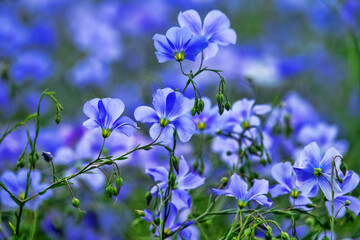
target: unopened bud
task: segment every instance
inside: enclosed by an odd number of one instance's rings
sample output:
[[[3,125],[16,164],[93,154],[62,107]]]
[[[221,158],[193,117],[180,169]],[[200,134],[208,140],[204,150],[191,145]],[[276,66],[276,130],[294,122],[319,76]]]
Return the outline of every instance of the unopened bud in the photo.
[[[198,167],[199,164],[197,160],[195,161],[194,161],[193,165],[193,169],[196,171]]]
[[[201,110],[199,111],[203,111],[205,105],[203,100],[201,99],[200,99],[197,104],[197,108]]]
[[[249,238],[251,234],[252,230],[251,228],[247,228],[244,232],[244,236],[247,238]]]
[[[53,157],[51,153],[49,152],[42,152],[42,156],[44,160],[44,161],[48,162],[52,161]]]
[[[112,185],[108,185],[105,190],[106,195],[110,198],[112,197],[114,192],[113,191],[113,186]]]
[[[267,240],[271,240],[273,236],[272,229],[269,225],[268,227],[267,225],[268,231],[266,231],[265,235],[265,239]]]
[[[259,162],[261,163],[259,164],[263,164],[261,165],[266,166],[267,162],[265,159],[261,158]]]
[[[75,208],[79,208],[80,204],[80,200],[79,199],[74,197],[72,200],[72,204]]]
[[[116,186],[120,188],[123,186],[123,182],[124,182],[123,178],[120,176],[118,176],[115,181]]]
[[[351,202],[348,200],[345,201],[345,206],[350,206]]]
[[[229,181],[230,180],[226,177],[222,177],[220,181],[222,183],[220,184],[227,185]]]
[[[149,205],[152,199],[152,194],[149,192],[148,191],[145,195],[146,200],[147,204],[148,205]]]
[[[169,184],[171,188],[171,189],[175,189],[176,179],[176,175],[173,173],[172,172],[169,178]]]
[[[224,106],[220,105],[222,106],[219,106],[219,110],[218,111],[220,115],[222,115],[224,111]]]
[[[191,110],[191,115],[194,116],[195,116],[195,115],[197,112],[197,108],[195,107],[194,106]]]
[[[227,100],[225,104],[225,108],[228,112],[231,108],[231,103],[228,101]]]
[[[324,240],[328,240],[330,239],[326,236],[325,236],[321,239]]]
[[[253,154],[256,154],[257,152],[256,148],[253,146],[252,145],[249,149],[249,152]]]
[[[171,158],[173,166],[177,173],[179,173],[179,157],[173,156],[171,157],[173,158]]]
[[[135,211],[139,217],[145,217],[145,215],[144,211],[140,210],[135,210]]]
[[[285,232],[281,232],[281,239],[284,240],[289,240],[290,239],[289,234]]]
[[[216,95],[216,100],[218,104],[220,104],[224,102],[224,98],[223,94],[219,93]]]

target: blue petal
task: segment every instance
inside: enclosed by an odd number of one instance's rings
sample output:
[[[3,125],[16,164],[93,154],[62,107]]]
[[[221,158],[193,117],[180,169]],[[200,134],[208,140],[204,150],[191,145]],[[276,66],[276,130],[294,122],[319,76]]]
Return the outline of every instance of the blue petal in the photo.
[[[344,201],[340,201],[342,200],[338,198],[335,199],[334,200],[334,216],[336,216],[336,218],[340,218],[344,217],[344,216],[346,212],[346,208],[344,205],[343,207]],[[332,216],[332,201],[326,201],[325,204],[328,211],[329,216]],[[337,217],[336,215],[337,213]]]
[[[331,200],[332,198],[332,192],[331,187],[328,181],[328,180],[331,181],[331,178],[329,174],[324,174],[327,178],[327,179],[322,175],[318,178],[318,182],[321,189],[328,200]],[[334,179],[333,187],[335,194],[339,194],[341,191],[340,187],[339,186],[335,180]]]
[[[226,188],[226,192],[230,193],[235,197],[238,199],[241,199],[245,197],[248,186],[246,182],[239,176],[237,174],[233,174],[230,179],[227,187]]]
[[[177,177],[180,178],[184,177],[189,171],[189,166],[184,157],[182,156],[184,155],[181,155],[179,161],[179,173]]]
[[[340,153],[334,148],[331,148],[326,151],[326,152],[320,163],[320,168],[321,168],[323,173],[327,173],[331,174],[332,162],[334,157],[336,157],[335,160],[336,166],[338,166],[337,168],[339,169],[340,162],[340,158],[335,156],[339,156],[342,157]]]
[[[207,48],[209,44],[207,40],[202,36],[198,35],[193,37],[192,36],[191,40],[184,50],[184,55],[185,59],[192,60],[190,61],[195,61],[196,57],[203,49]]]
[[[293,183],[295,179],[294,178],[293,173],[293,169],[291,165],[291,163],[287,162],[285,163],[279,163],[273,166],[271,172],[272,176],[277,182],[281,184],[289,190],[291,191],[294,188]]]
[[[174,122],[177,132],[178,135],[181,142],[188,142],[193,134],[195,134],[196,130],[195,124],[194,123],[190,117],[184,116],[179,118],[178,118],[176,122]]]
[[[254,182],[253,186],[251,187],[246,195],[246,200],[250,200],[255,198],[258,196],[263,195],[268,193],[269,189],[269,183],[267,180],[261,179],[262,180],[255,179]]]
[[[99,111],[98,116],[98,120],[102,128],[109,128],[108,118],[109,119],[107,116],[107,113],[102,100],[99,100],[98,103],[98,107]]]
[[[157,58],[159,63],[165,63],[163,62],[174,60],[174,56],[159,52],[155,52],[155,54]]]
[[[223,30],[213,34],[209,40],[209,42],[218,44],[224,46],[228,45],[229,44],[235,44],[236,42],[237,37],[236,32],[232,29],[228,28],[230,29]]]
[[[133,120],[128,117],[124,116],[120,117],[114,122],[111,130],[124,134],[129,137],[130,136],[131,136],[136,132],[137,128],[137,124]]]
[[[154,123],[156,124],[153,124],[149,131],[150,135],[150,136],[154,141],[157,137],[158,138],[158,142],[162,142],[166,144],[171,142],[173,140],[173,136],[174,130],[172,125],[170,124],[166,126],[163,130],[159,123]],[[161,133],[161,135],[159,134]],[[160,138],[159,136],[160,135]]]
[[[199,176],[199,175],[192,173],[190,173],[188,174],[180,180],[179,179],[178,185],[177,185],[179,189],[183,189],[185,190],[190,189],[194,189],[199,187],[204,184],[205,180],[205,178]]]
[[[145,173],[150,175],[154,181],[155,182],[167,182],[168,178],[168,171],[163,167],[158,167],[156,168],[150,168],[145,170]]]
[[[208,47],[203,50],[203,56],[204,60],[207,60],[213,57],[217,54],[219,48],[217,44],[215,43],[209,43]]]
[[[271,111],[271,106],[268,104],[265,104],[261,105],[255,105],[253,108],[252,112],[255,114],[260,115],[264,115]]]
[[[255,197],[251,200],[256,200],[259,204],[264,205],[268,207],[272,207],[271,206],[273,203],[269,198],[264,195],[259,195]]]
[[[269,190],[272,197],[275,198],[281,195],[284,195],[290,193],[290,191],[283,185],[278,184],[273,186],[269,188]]]
[[[106,110],[106,126],[110,128],[111,128],[113,123],[120,117],[123,112],[125,108],[124,104],[120,99],[114,98],[105,98],[101,100]],[[100,109],[99,110],[101,113]]]
[[[316,176],[313,174],[314,172],[313,168],[309,166],[307,166],[304,168],[293,167],[294,170],[296,174],[297,179],[299,182],[303,182],[308,180],[311,179],[316,179]]]
[[[350,201],[350,205],[346,207],[351,211],[354,212],[355,215],[359,215],[360,209],[360,200],[358,198],[351,196],[341,196],[343,197],[339,197],[342,202],[343,200],[344,204],[346,200]]]
[[[198,13],[194,10],[187,10],[187,11],[179,13],[178,18],[179,25],[182,27],[188,27],[194,35],[198,35],[202,34],[202,26],[201,19]]]
[[[169,88],[166,88],[162,89],[158,89],[153,95],[152,102],[155,109],[159,116],[159,117],[163,118],[166,117],[166,101],[168,94],[169,94],[174,91],[173,90]]]
[[[172,27],[167,31],[166,36],[168,38],[170,46],[172,47],[171,44],[173,44],[175,51],[179,52],[185,48],[188,44],[192,37],[192,35],[190,29],[186,27],[182,28],[176,27]]]
[[[304,181],[296,181],[296,184],[302,192],[304,195],[308,194],[313,190],[315,186],[318,182],[318,180],[316,176],[313,177]],[[294,169],[296,173],[296,169],[294,167]]]
[[[146,106],[142,106],[135,109],[134,116],[136,120],[145,123],[152,123],[159,122],[159,118],[157,114],[154,109],[151,108]]]
[[[172,196],[171,200],[172,204],[174,204],[178,211],[179,211],[185,208],[189,208],[191,203],[191,197],[186,191],[179,189],[177,189],[172,191]]]
[[[98,98],[96,98],[86,102],[83,107],[83,111],[85,115],[91,119],[96,120],[98,119],[98,102],[100,99]]]
[[[320,150],[318,146],[315,142],[313,142],[306,146],[305,146],[304,150],[301,153],[299,161],[298,160],[295,164],[296,167],[304,168],[306,166],[310,166],[313,168],[319,168],[321,159],[320,156]]]
[[[352,171],[348,171],[344,179],[343,178],[343,183],[340,185],[342,192],[341,194],[343,195],[348,193],[354,190],[358,184],[359,182],[359,175]]]
[[[308,204],[311,204],[312,202],[309,198],[301,194],[300,195],[296,200],[295,198],[295,202],[294,202],[292,197],[290,195],[289,200],[291,205],[292,204],[294,203],[294,208],[299,208],[305,210],[311,210],[305,206]]]
[[[213,10],[207,14],[204,20],[204,25],[203,27],[204,33],[207,38],[210,42],[212,36],[217,33],[220,32],[224,31],[230,27],[230,22],[226,15],[221,12],[222,11],[217,10]]]
[[[169,44],[167,39],[166,36],[158,34],[155,34],[153,38],[154,42],[154,46],[156,50],[160,53],[161,53],[167,56],[172,59],[174,59],[174,51]]]
[[[96,121],[92,119],[90,119],[86,120],[83,124],[83,126],[89,129],[93,129],[101,126],[96,122]]]
[[[167,96],[166,103],[166,117],[171,121],[172,121],[185,114],[186,113],[190,112],[190,111],[193,106],[193,102],[189,99],[183,96],[181,93],[177,92],[173,92]]]

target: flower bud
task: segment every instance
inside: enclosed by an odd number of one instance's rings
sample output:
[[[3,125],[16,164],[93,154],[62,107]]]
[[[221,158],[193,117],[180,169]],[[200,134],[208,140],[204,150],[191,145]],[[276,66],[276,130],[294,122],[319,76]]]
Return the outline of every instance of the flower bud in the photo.
[[[197,108],[195,107],[194,106],[191,110],[191,115],[194,116],[195,116],[195,115],[197,112]]]
[[[344,205],[346,206],[350,206],[351,202],[348,200],[346,200]]]
[[[205,105],[203,100],[201,99],[200,99],[197,104],[197,108],[201,110],[199,111],[203,111]]]
[[[281,236],[280,234],[282,240],[289,240],[290,239],[289,234],[285,232],[281,232]]]
[[[109,129],[102,129],[102,134],[103,138],[108,138],[110,136],[111,132],[111,130]]]
[[[115,181],[116,186],[120,188],[123,186],[123,182],[124,182],[123,178],[120,176],[118,176]]]
[[[169,185],[171,189],[175,189],[176,181],[176,175],[173,173],[171,173],[169,179]]]
[[[321,239],[324,240],[328,240],[330,239],[326,236],[325,236]]]
[[[147,151],[152,149],[152,147],[150,146],[145,146],[147,147],[142,148]]]
[[[194,161],[193,165],[193,169],[196,171],[198,167],[199,164],[198,161]]]
[[[55,123],[58,124],[60,123],[61,119],[61,115],[59,114],[57,114],[55,118]]]
[[[114,160],[108,159],[104,161],[104,164],[108,165],[112,165],[114,162],[112,161]]]
[[[72,200],[72,204],[75,208],[79,208],[80,203],[79,199],[74,197]]]
[[[145,195],[146,200],[147,204],[148,205],[149,205],[152,199],[152,194],[149,192],[148,191]]]
[[[220,184],[227,185],[229,181],[230,180],[226,177],[222,177],[220,181],[222,183]]]
[[[49,152],[42,152],[42,156],[44,161],[48,162],[52,161],[53,157],[51,153]]]
[[[145,217],[145,215],[144,211],[140,210],[135,210],[135,211],[138,215],[140,217]]]
[[[222,115],[224,111],[224,106],[220,105],[222,106],[219,106],[219,110],[218,110],[220,115]]]
[[[20,158],[17,162],[16,167],[19,168],[23,168],[25,164],[25,163],[23,159],[24,158]]]
[[[216,100],[218,104],[220,104],[224,102],[224,97],[222,93],[218,93],[216,96]]]
[[[173,165],[173,166],[177,173],[179,173],[179,158],[177,157],[172,155],[171,157],[171,161]]]
[[[225,108],[228,112],[231,108],[231,103],[228,101],[227,100],[225,104]]]
[[[263,164],[261,165],[266,166],[267,162],[264,158],[261,158],[259,162],[261,163],[259,164]]]
[[[113,186],[112,185],[108,185],[105,190],[106,195],[110,198],[113,196]]]
[[[253,146],[252,145],[249,149],[249,152],[253,154],[256,154],[257,152],[256,148]]]
[[[273,236],[272,229],[269,225],[268,227],[267,225],[268,231],[266,231],[265,235],[265,239],[267,240],[271,240]]]

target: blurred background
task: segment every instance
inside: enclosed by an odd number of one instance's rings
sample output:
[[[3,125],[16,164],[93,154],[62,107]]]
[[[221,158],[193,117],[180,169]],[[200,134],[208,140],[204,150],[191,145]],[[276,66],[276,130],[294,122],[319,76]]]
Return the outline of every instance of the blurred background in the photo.
[[[125,115],[133,118],[134,108],[144,104],[151,105],[151,97],[157,88],[172,87],[183,88],[187,80],[181,73],[176,62],[158,64],[152,38],[155,33],[164,34],[171,26],[178,26],[177,17],[180,11],[195,9],[203,19],[210,10],[218,9],[227,15],[237,35],[237,45],[221,47],[217,55],[205,62],[204,66],[223,70],[223,75],[228,83],[229,95],[232,102],[245,97],[256,99],[256,103],[269,103],[294,97],[306,103],[310,110],[301,112],[307,119],[320,120],[325,124],[323,134],[336,131],[334,138],[343,139],[345,162],[356,172],[360,172],[360,27],[360,2],[356,0],[235,0],[231,1],[209,0],[168,1],[152,0],[143,1],[39,0],[2,0],[0,4],[0,126],[1,133],[9,126],[35,112],[41,92],[47,88],[55,93],[64,108],[61,125],[54,124],[55,108],[49,99],[45,99],[41,107],[43,116],[38,149],[52,152],[55,163],[64,174],[74,172],[79,166],[98,153],[101,143],[96,132],[88,132],[81,124],[87,117],[81,112],[85,102],[96,97],[102,98],[107,97],[120,98],[125,104]],[[148,239],[148,224],[137,220],[134,209],[146,209],[145,193],[153,182],[144,172],[144,168],[158,166],[161,161],[167,162],[167,152],[157,151],[150,152],[138,152],[121,165],[125,182],[116,204],[103,195],[105,180],[103,175],[85,176],[74,183],[74,190],[87,214],[78,213],[71,205],[71,199],[67,189],[59,189],[34,212],[28,212],[24,219],[26,230],[36,220],[35,239]],[[21,129],[8,136],[0,146],[0,171],[15,170],[16,163],[27,141],[25,130]],[[109,141],[106,151],[121,152],[139,143],[148,143],[148,126],[140,124],[141,130],[134,138],[119,137]],[[196,79],[203,96],[208,96],[214,103],[218,79],[215,75],[204,73]],[[51,182],[51,166],[42,161],[37,167],[42,173],[42,182]],[[197,151],[189,144],[179,145],[179,153],[187,154],[187,160],[191,162]],[[4,211],[2,215],[5,234],[11,234],[7,223],[14,211]],[[184,69],[196,68],[199,63],[186,63]],[[217,182],[223,172],[219,172],[211,178]],[[186,95],[192,98],[192,91],[187,91]]]

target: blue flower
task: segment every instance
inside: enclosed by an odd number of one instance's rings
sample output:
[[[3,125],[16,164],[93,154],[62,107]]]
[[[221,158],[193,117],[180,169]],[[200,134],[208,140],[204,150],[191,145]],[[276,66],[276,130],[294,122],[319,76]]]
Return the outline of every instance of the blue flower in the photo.
[[[205,178],[201,177],[198,175],[193,173],[189,173],[189,166],[182,155],[179,160],[179,174],[175,170],[174,173],[176,176],[176,180],[175,185],[176,189],[172,190],[172,195],[171,202],[175,205],[178,210],[190,207],[191,199],[190,195],[184,190],[194,189],[199,187],[204,184]],[[154,168],[146,169],[146,173],[150,175],[157,184],[158,187],[165,191],[168,187],[168,175],[169,171],[163,167]],[[151,192],[156,195],[157,187],[153,187]]]
[[[157,51],[155,53],[157,57],[159,62],[162,63],[171,60],[175,60],[180,62],[185,59],[195,61],[196,56],[204,49],[208,46],[207,40],[202,36],[193,36],[189,28],[184,28],[172,27],[167,31],[166,36],[158,34],[155,34],[153,38],[155,47]]]
[[[219,130],[220,128],[220,119],[225,120],[223,115],[220,116],[218,113],[218,108],[217,106],[213,107],[211,107],[211,102],[209,98],[203,96],[202,100],[203,100],[205,105],[203,110],[200,114],[193,117],[193,121],[195,122],[197,129],[197,133],[210,134],[215,135],[218,129]],[[194,98],[193,101],[195,101]]]
[[[334,215],[338,214],[337,215],[336,218],[340,218],[344,216],[347,208],[353,212],[357,215],[359,214],[360,210],[360,200],[353,196],[344,195],[349,193],[355,189],[359,182],[359,176],[355,173],[351,171],[348,171],[346,175],[342,177],[342,173],[340,171],[340,176],[343,180],[343,183],[339,185],[342,191],[343,192],[335,194],[334,205]],[[331,216],[332,212],[332,201],[327,201],[325,204],[328,210],[329,215]]]
[[[26,185],[27,177],[27,170],[23,169],[16,174],[8,170],[3,173],[1,177],[1,181],[7,188],[11,192],[16,196],[21,199],[25,198]],[[31,195],[41,191],[49,185],[45,183],[40,183],[41,179],[41,173],[37,170],[33,170],[30,177],[31,181],[30,186],[29,193],[28,197],[32,196]],[[30,209],[35,210],[40,206],[41,202],[47,199],[52,195],[52,191],[48,190],[45,194],[40,195],[26,204],[25,207]],[[1,198],[1,202],[5,207],[14,208],[19,207],[11,198],[9,194],[5,191],[1,189],[0,194]]]
[[[135,122],[129,118],[125,116],[121,116],[124,110],[124,106],[123,102],[119,99],[106,98],[102,99],[96,98],[85,103],[83,109],[84,114],[90,118],[82,124],[89,129],[93,129],[101,127],[103,137],[107,139],[113,131],[124,134],[128,136],[132,135],[136,132],[137,126]]]
[[[332,162],[335,156],[341,156],[341,155],[335,148],[331,148],[326,151],[325,155],[321,158],[320,150],[318,146],[315,142],[313,142],[306,146],[302,152],[299,159],[296,162],[293,168],[296,174],[297,178],[297,185],[301,185],[303,193],[309,193],[315,186],[319,185],[326,197],[329,201],[332,198],[331,187],[329,183],[331,182]],[[334,191],[338,193],[342,191],[341,190],[334,176]],[[336,168],[339,169],[340,159],[335,157],[336,163]]]
[[[153,96],[153,100],[152,100],[155,110],[146,106],[142,106],[137,108],[134,113],[135,119],[138,121],[146,123],[154,123],[150,129],[150,137],[155,140],[157,137],[159,141],[162,141],[168,144],[173,139],[173,135],[175,128],[181,142],[187,142],[195,132],[196,129],[189,113],[194,104],[180,93],[168,88],[157,90]]]
[[[204,60],[215,56],[218,50],[218,45],[224,46],[230,44],[235,44],[237,36],[235,31],[230,28],[230,22],[225,14],[218,10],[213,10],[209,12],[206,16],[204,20],[204,24],[202,24],[201,19],[198,13],[194,10],[187,10],[187,11],[179,13],[178,17],[178,21],[181,27],[188,27],[195,36],[204,36],[209,43],[209,47],[205,49],[204,54]]]
[[[239,176],[235,172],[232,176],[225,190],[217,189],[212,190],[218,195],[223,195],[227,196],[234,197],[238,200],[239,207],[244,208],[250,200],[256,200],[259,204],[264,205],[271,208],[272,201],[265,196],[269,190],[269,185],[268,181],[263,179],[259,180],[255,179],[252,187],[248,191],[248,186],[246,182]]]
[[[279,163],[273,166],[271,172],[272,176],[279,184],[275,185],[270,188],[270,192],[273,197],[277,197],[286,194],[290,194],[289,199],[290,203],[296,208],[301,208],[305,210],[308,209],[304,206],[307,204],[311,204],[312,202],[308,197],[315,197],[318,192],[318,188],[313,188],[313,192],[305,193],[301,190],[301,185],[296,185],[296,176],[294,171],[290,162],[286,162],[284,163]]]
[[[82,87],[86,85],[93,85],[104,86],[104,83],[108,81],[110,74],[110,70],[108,64],[105,63],[96,58],[92,57],[90,57],[82,60],[75,65],[69,73],[69,77],[71,78],[71,82],[75,83],[77,85]]]

